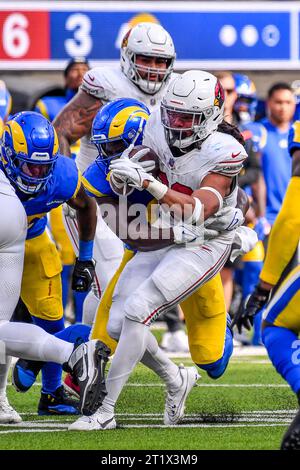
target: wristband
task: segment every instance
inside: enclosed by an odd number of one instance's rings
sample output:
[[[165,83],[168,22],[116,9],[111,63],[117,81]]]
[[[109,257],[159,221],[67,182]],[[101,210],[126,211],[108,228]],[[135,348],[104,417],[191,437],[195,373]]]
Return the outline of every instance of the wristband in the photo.
[[[80,240],[79,243],[79,255],[78,257],[79,261],[87,261],[92,259],[93,255],[93,244],[94,244],[93,240],[87,241]]]
[[[162,199],[168,190],[168,187],[164,184],[155,179],[152,181],[150,181],[148,185],[147,190],[154,198],[158,200]]]

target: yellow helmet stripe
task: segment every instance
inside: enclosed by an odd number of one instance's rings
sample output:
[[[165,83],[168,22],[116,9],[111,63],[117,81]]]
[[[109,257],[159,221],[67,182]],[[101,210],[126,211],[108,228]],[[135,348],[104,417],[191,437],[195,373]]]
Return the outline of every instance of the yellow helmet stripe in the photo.
[[[57,134],[54,128],[53,127],[54,131],[54,140],[53,151],[53,155],[54,155],[58,152],[59,148],[59,143]]]
[[[16,153],[22,153],[26,155],[28,154],[28,150],[27,143],[22,127],[15,121],[11,120],[6,123],[4,130],[4,132],[7,131],[12,137],[13,146]]]
[[[127,123],[128,118],[134,113],[136,116],[141,117],[147,120],[149,116],[146,111],[145,111],[138,106],[131,106],[123,109],[116,114],[112,120],[109,130],[108,137],[109,139],[114,138],[121,136],[124,132],[125,127]]]

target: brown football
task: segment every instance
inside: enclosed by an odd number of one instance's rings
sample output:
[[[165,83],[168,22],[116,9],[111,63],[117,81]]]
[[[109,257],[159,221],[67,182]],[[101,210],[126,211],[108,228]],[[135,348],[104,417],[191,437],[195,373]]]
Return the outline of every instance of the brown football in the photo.
[[[140,161],[154,161],[155,163],[155,168],[150,172],[152,176],[156,178],[158,176],[159,172],[159,158],[155,152],[155,151],[148,147],[143,145],[138,145],[133,148],[129,155],[129,158],[132,158],[139,150],[148,148],[149,152],[142,157],[141,157]]]
[[[155,166],[154,168],[150,173],[153,177],[157,177],[159,173],[159,158],[155,152],[150,148],[146,146],[142,145],[138,145],[132,149],[129,155],[129,158],[131,158],[140,150],[146,148],[148,148],[149,152],[142,157],[141,157],[140,161],[149,161],[153,160],[155,162]],[[126,184],[125,185],[126,187],[124,192],[124,184],[116,179],[117,187],[116,185],[112,179],[111,180],[111,177],[109,182],[112,189],[116,194],[121,195],[125,195],[129,194],[132,190],[132,188]]]

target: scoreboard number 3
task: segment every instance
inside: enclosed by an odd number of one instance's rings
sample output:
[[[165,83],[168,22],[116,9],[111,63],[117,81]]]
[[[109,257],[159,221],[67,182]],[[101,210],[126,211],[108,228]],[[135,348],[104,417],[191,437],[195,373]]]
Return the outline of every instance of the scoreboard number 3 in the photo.
[[[86,15],[80,13],[76,13],[69,16],[66,21],[66,30],[73,31],[73,38],[69,38],[65,40],[65,49],[68,55],[73,56],[87,56],[90,54],[93,45],[91,35],[90,37],[91,29],[91,22],[90,18]]]

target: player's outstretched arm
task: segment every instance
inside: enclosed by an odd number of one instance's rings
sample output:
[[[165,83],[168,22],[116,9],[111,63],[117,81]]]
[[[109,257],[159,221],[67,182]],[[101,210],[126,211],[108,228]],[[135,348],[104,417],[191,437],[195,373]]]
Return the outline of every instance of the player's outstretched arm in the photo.
[[[90,133],[92,122],[97,112],[102,106],[102,101],[88,94],[84,91],[80,89],[71,101],[66,104],[54,120],[53,123],[59,138],[60,152],[64,155],[71,156],[70,146],[85,135]]]
[[[130,207],[130,203],[124,199],[124,208],[117,198],[107,196],[107,197],[96,198],[98,204],[100,208],[103,219],[109,227],[122,241],[138,251],[153,251],[173,245],[175,243],[172,229],[168,230],[164,230],[151,226],[145,219],[144,224],[138,224],[138,230],[136,230],[136,225],[134,224],[135,216],[130,217],[128,214],[128,208]]]
[[[95,234],[97,220],[96,209],[96,202],[86,194],[86,193],[82,184],[75,197],[66,202],[71,207],[76,210],[78,224],[79,240],[79,255],[76,260],[72,277],[72,289],[81,292],[89,291],[95,274],[95,263],[93,259],[93,242]]]

